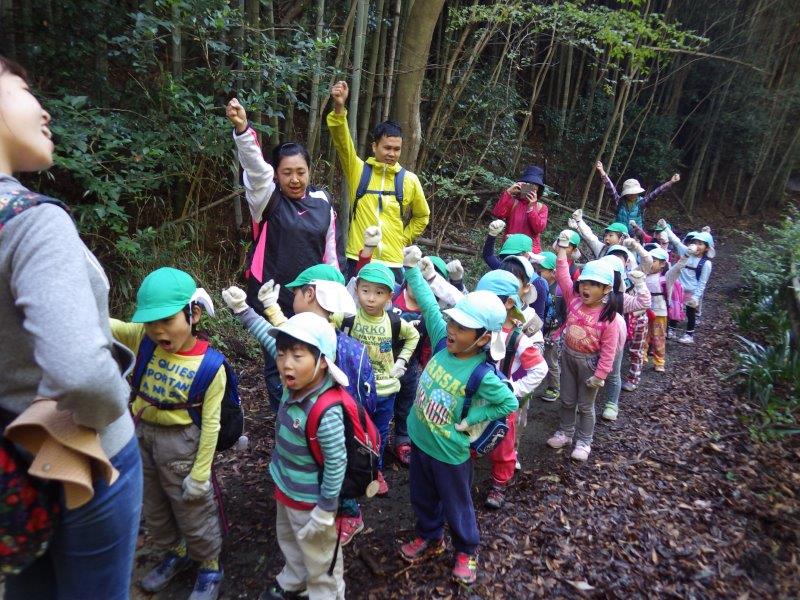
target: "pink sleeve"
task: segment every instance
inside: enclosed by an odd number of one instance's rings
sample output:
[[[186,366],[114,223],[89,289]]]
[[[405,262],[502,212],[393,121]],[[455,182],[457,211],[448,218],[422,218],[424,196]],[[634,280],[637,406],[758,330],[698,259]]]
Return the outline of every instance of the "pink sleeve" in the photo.
[[[648,288],[644,288],[643,290],[636,293],[635,296],[628,293],[623,293],[623,313],[629,313],[650,308],[652,299]]]
[[[559,257],[556,263],[556,280],[562,292],[565,303],[569,304],[574,295],[573,284],[569,271],[568,259]]]
[[[527,214],[527,218],[529,226],[534,234],[537,235],[541,234],[546,228],[548,216],[548,207],[542,203],[541,209],[537,211],[535,207]]]
[[[513,199],[507,191],[504,191],[492,212],[493,216],[504,220],[508,219],[513,203]]]
[[[615,320],[607,323],[601,335],[600,344],[600,354],[598,363],[594,375],[600,379],[605,380],[612,368],[619,341],[619,332],[616,318]]]
[[[326,234],[325,247],[323,258],[323,262],[338,269],[340,268],[338,261],[336,242],[336,215],[335,210],[331,207],[330,214],[330,223]]]

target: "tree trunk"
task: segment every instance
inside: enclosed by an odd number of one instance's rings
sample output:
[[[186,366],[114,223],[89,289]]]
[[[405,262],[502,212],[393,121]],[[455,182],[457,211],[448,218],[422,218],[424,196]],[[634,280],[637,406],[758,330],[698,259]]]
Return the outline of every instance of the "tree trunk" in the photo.
[[[278,103],[276,94],[273,90],[270,96],[270,101],[273,115],[270,118],[270,126],[271,130],[270,139],[270,145],[277,146],[280,142],[280,131],[277,113]],[[274,6],[273,0],[262,0],[263,6],[263,23],[266,28],[268,37],[274,41],[276,39],[275,35]]]
[[[381,121],[386,121],[389,117],[393,95],[394,77],[398,43],[400,17],[402,8],[402,0],[395,0],[393,12],[393,21],[391,39],[389,46],[388,71],[385,87],[383,91],[384,98],[383,103],[383,109],[381,115]]]
[[[309,113],[308,130],[308,147],[310,155],[314,158],[317,148],[317,140],[319,132],[320,92],[320,77],[324,62],[324,56],[318,54],[315,60],[315,70],[312,76]],[[315,40],[320,40],[324,32],[324,22],[325,0],[317,0],[316,9]]]
[[[256,35],[260,30],[261,26],[260,11],[260,0],[246,0],[246,19],[250,32],[249,40],[257,40]],[[262,88],[262,74],[259,68],[251,82],[253,91],[256,96],[260,96]],[[249,112],[251,121],[259,125],[261,124],[261,114],[260,105],[257,105]]]
[[[623,90],[623,97],[618,117],[618,126],[616,135],[608,159],[608,170],[612,169],[615,156],[620,141],[623,128],[626,108],[628,103],[628,99],[630,95],[631,85],[626,85]],[[605,186],[601,184],[595,212],[595,218],[599,218],[602,206],[602,203],[605,190]]]
[[[359,155],[363,156],[365,154],[370,123],[372,112],[378,55],[381,47],[381,42],[383,35],[383,29],[382,24],[384,8],[384,0],[377,0],[376,14],[378,26],[373,35],[370,50],[370,54],[365,81],[365,89],[364,100],[360,111],[358,125],[358,138],[357,147]]]
[[[569,95],[571,87],[570,81],[572,69],[573,57],[573,47],[570,43],[567,48],[567,59],[564,74],[563,93],[561,101],[561,112],[559,120],[559,129],[557,139],[557,143],[560,144],[563,137],[564,129],[566,128],[567,118],[567,111],[569,104]]]
[[[171,39],[171,71],[173,78],[178,79],[181,77],[183,68],[182,49],[181,15],[179,3],[174,3],[171,8],[172,24],[173,29]]]
[[[404,138],[403,161],[411,170],[415,169],[422,136],[420,118],[421,91],[426,69],[432,34],[445,0],[427,0],[423,2],[415,2],[410,12],[404,36],[404,43],[401,49],[399,61],[399,74],[397,80],[397,99],[395,111],[399,122],[406,132]]]
[[[375,94],[375,105],[373,113],[375,116],[375,120],[382,118],[386,90],[385,86],[386,78],[386,51],[389,31],[384,25],[383,21],[380,22],[380,41],[378,53],[378,63],[376,69]],[[388,0],[386,8],[387,12],[391,12],[388,2],[392,0]]]
[[[355,0],[358,4],[356,16],[356,23],[353,46],[353,68],[352,81],[350,87],[350,103],[348,111],[348,122],[351,138],[357,141],[358,112],[361,93],[361,83],[363,68],[363,61],[369,6],[368,0]]]

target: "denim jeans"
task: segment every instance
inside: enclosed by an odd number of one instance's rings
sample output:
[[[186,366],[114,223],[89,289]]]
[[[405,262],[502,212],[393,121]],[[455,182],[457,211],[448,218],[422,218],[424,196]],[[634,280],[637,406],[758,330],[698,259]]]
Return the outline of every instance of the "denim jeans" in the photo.
[[[380,435],[380,453],[378,463],[378,469],[382,472],[384,463],[384,453],[390,430],[390,424],[394,415],[394,407],[396,394],[391,394],[388,396],[378,396],[376,409],[373,416],[373,421]]]
[[[46,553],[19,575],[6,577],[6,600],[56,599],[61,600],[84,600],[88,598],[101,598],[105,600],[128,599],[142,500],[142,469],[137,439],[133,439],[112,458],[111,462],[121,475],[110,488],[103,479],[94,479],[95,495],[89,503],[74,510],[64,510],[56,532]]]

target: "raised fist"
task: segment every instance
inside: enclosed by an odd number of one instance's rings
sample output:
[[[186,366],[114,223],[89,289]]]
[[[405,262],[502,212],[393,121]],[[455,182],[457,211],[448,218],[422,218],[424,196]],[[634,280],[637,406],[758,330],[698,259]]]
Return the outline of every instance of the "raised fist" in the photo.
[[[411,246],[403,248],[403,266],[406,268],[413,268],[418,264],[422,257],[422,253],[419,247],[415,246]]]
[[[363,239],[364,246],[370,248],[374,248],[378,246],[382,239],[382,235],[379,227],[374,225],[366,228],[363,235],[364,241]]]
[[[331,93],[331,97],[333,101],[335,110],[338,112],[344,108],[349,95],[349,87],[346,81],[338,81],[332,86]]]
[[[247,115],[245,109],[242,107],[237,98],[233,97],[228,103],[226,107],[226,115],[228,119],[234,127],[237,133],[242,133],[247,130],[248,124]]]
[[[499,236],[502,233],[506,226],[504,221],[500,219],[492,221],[489,225],[488,231],[490,236],[495,237]]]
[[[448,274],[448,278],[452,281],[462,281],[464,274],[464,269],[460,260],[456,260],[449,261],[446,265]]]

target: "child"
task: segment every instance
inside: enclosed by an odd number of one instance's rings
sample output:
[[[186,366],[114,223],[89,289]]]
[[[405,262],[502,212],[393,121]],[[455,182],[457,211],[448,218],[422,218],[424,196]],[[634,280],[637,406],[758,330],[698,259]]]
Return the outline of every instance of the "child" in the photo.
[[[504,191],[492,212],[493,216],[508,223],[509,234],[523,233],[532,239],[534,252],[540,252],[540,234],[546,229],[548,216],[548,207],[538,200],[542,197],[544,190],[544,172],[542,168],[530,164],[523,171],[518,181]],[[527,193],[523,193],[523,185],[528,189]]]
[[[712,270],[711,259],[715,257],[714,241],[709,228],[704,228],[699,232],[692,232],[686,236],[686,244],[682,243],[670,228],[666,228],[667,234],[677,253],[680,257],[690,255],[685,267],[681,272],[679,278],[684,294],[684,300],[687,323],[685,334],[676,341],[683,344],[693,344],[697,317],[701,314],[702,299]],[[675,338],[678,321],[671,321],[668,326],[668,338]]]
[[[461,420],[465,386],[476,367],[487,360],[487,349],[495,361],[505,356],[500,333],[507,314],[502,302],[491,292],[478,291],[468,294],[453,308],[444,312],[451,319],[445,323],[435,298],[416,267],[422,254],[417,247],[406,248],[406,278],[420,305],[436,352],[421,375],[415,403],[408,420],[408,429],[412,444],[409,487],[411,502],[416,518],[416,539],[401,546],[400,553],[406,561],[415,562],[444,552],[444,523],[448,523],[456,553],[452,577],[459,583],[470,585],[477,579],[477,548],[480,540],[471,494],[473,464],[470,458],[470,441],[467,430],[474,425],[506,416],[519,407],[512,390],[491,371],[483,377],[466,418]]]
[[[568,222],[569,227],[577,230],[594,254],[595,258],[601,258],[607,254],[610,247],[621,244],[624,239],[628,237],[628,229],[625,224],[617,222],[612,223],[607,226],[604,231],[604,238],[602,242],[599,239],[593,232],[591,228],[583,219],[583,213],[581,209],[577,209],[572,214]]]
[[[538,397],[547,402],[553,402],[559,398],[560,392],[560,329],[566,315],[566,307],[555,276],[556,262],[556,255],[552,252],[542,252],[539,264],[539,276],[548,283],[548,294],[542,331],[544,342],[544,357],[548,367],[548,373],[543,383],[544,389],[537,390]]]
[[[396,395],[400,388],[400,379],[406,372],[407,366],[418,343],[420,335],[413,325],[396,316],[394,329],[399,327],[397,337],[393,336],[393,319],[386,310],[391,301],[395,280],[393,273],[386,265],[372,262],[366,265],[359,271],[355,282],[358,305],[355,316],[349,326],[345,322],[345,315],[339,312],[332,315],[331,320],[334,325],[361,342],[367,347],[375,374],[377,390],[377,405],[373,420],[380,433],[381,445],[378,469],[379,495],[386,495],[389,489],[383,474],[384,455],[394,409]]]
[[[632,220],[636,222],[639,227],[643,227],[644,212],[648,204],[680,180],[680,175],[675,173],[670,180],[664,183],[648,194],[641,196],[645,191],[636,179],[629,179],[624,181],[622,191],[619,195],[614,185],[604,170],[602,162],[597,161],[596,168],[613,199],[615,204],[616,221],[624,224]]]
[[[348,316],[355,314],[356,308],[352,298],[342,284],[344,280],[340,272],[328,265],[319,264],[308,268],[286,286],[294,292],[293,311],[297,314],[309,312],[319,315],[328,321],[332,313],[341,313]],[[372,415],[377,405],[375,377],[366,347],[358,341],[334,329],[337,337],[335,364],[347,375],[349,384],[346,388],[348,393]],[[259,342],[267,353],[272,344],[268,323],[244,304],[244,292],[234,286],[222,292],[223,299],[239,320]],[[357,501],[352,498],[340,498],[337,525],[341,545],[345,547],[364,527],[364,521]],[[258,294],[270,323],[275,326],[279,326],[287,320],[277,304],[279,292],[271,281],[264,284]]]
[[[280,326],[268,331],[275,339],[270,351],[275,357],[285,387],[276,419],[275,444],[269,468],[275,486],[277,539],[286,562],[273,586],[262,597],[274,598],[305,597],[312,599],[346,598],[342,552],[336,552],[337,539],[335,516],[347,464],[344,421],[341,406],[334,405],[323,413],[317,432],[324,466],[320,471],[308,445],[305,429],[306,419],[315,402],[325,393],[339,386],[346,388],[349,383],[347,376],[335,365],[336,334],[324,318],[311,312],[294,315]],[[334,553],[336,557],[331,575],[329,569]]]
[[[652,349],[654,369],[657,372],[665,372],[666,335],[668,315],[668,308],[672,298],[674,285],[687,262],[690,257],[684,256],[663,275],[663,271],[668,265],[669,256],[663,248],[658,247],[650,251],[653,261],[652,270],[645,280],[651,293],[652,301],[651,310],[653,315],[649,322],[648,333],[642,353],[647,356],[648,346]]]
[[[191,276],[181,270],[165,267],[150,273],[143,281],[137,293],[136,310],[130,324],[111,319],[112,335],[136,354],[144,343],[154,344],[155,348],[134,397],[131,409],[137,420],[136,431],[143,463],[143,509],[145,522],[156,548],[166,552],[160,563],[145,575],[140,584],[145,591],[153,593],[163,589],[175,575],[191,566],[193,560],[201,563],[191,600],[217,599],[224,574],[219,558],[222,543],[217,507],[212,490],[211,473],[220,425],[221,406],[227,383],[225,368],[221,366],[206,391],[201,407],[201,427],[197,427],[185,405],[190,401],[188,394],[195,374],[209,348],[209,343],[195,337],[195,326],[201,317],[201,304],[213,315],[213,307],[205,291],[197,287]]]
[[[569,231],[563,231],[558,238],[559,250],[556,268],[556,276],[568,309],[564,327],[561,372],[561,392],[560,427],[547,442],[550,447],[558,449],[571,443],[576,430],[576,413],[580,415],[577,431],[578,438],[571,456],[575,460],[586,461],[590,453],[595,421],[595,401],[598,390],[611,370],[618,343],[619,334],[615,316],[619,308],[617,298],[609,295],[613,288],[614,274],[612,267],[606,262],[593,261],[584,265],[577,282],[573,282],[569,276],[566,248],[569,244]]]
[[[553,242],[552,247],[553,251],[558,253],[562,243],[566,243],[566,255],[568,263],[568,268],[570,276],[573,281],[577,281],[582,267],[576,261],[580,259],[582,255],[579,247],[581,239],[580,234],[572,230],[568,229],[562,231],[557,239]]]
[[[506,318],[501,331],[501,337],[506,349],[505,355],[498,365],[511,384],[519,405],[522,407],[524,399],[535,390],[547,374],[547,366],[538,347],[534,344],[532,339],[523,333],[519,325],[524,317],[520,310],[521,304],[518,293],[519,289],[519,280],[508,271],[496,270],[485,274],[476,285],[476,291],[484,290],[494,293],[504,302],[506,310]],[[506,435],[496,448],[488,454],[492,464],[492,485],[485,502],[485,506],[492,509],[500,509],[504,505],[506,488],[513,477],[517,462],[517,438],[518,416],[522,415],[521,409],[519,413],[511,413],[508,417],[507,422],[509,429]]]

